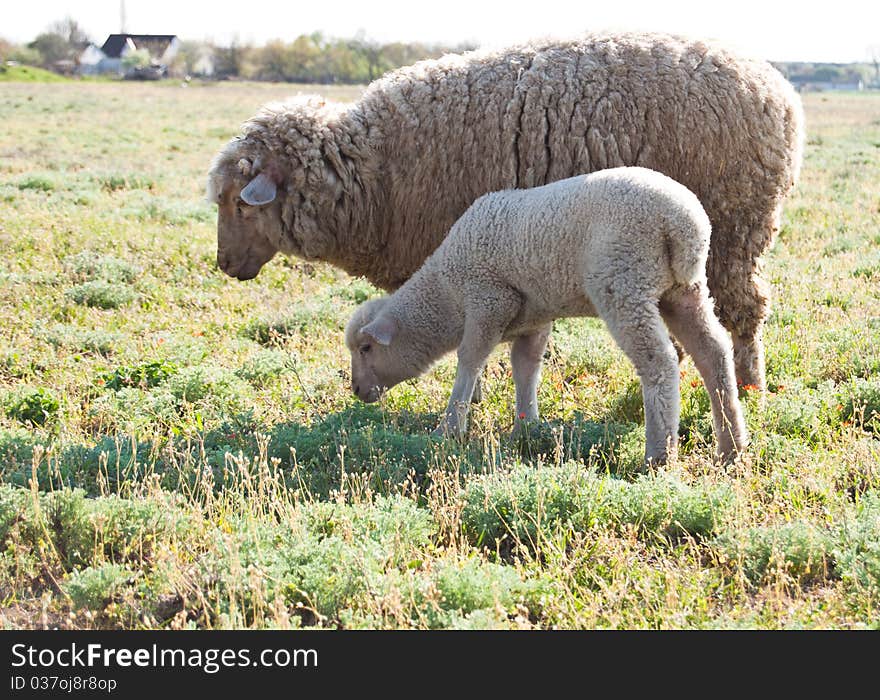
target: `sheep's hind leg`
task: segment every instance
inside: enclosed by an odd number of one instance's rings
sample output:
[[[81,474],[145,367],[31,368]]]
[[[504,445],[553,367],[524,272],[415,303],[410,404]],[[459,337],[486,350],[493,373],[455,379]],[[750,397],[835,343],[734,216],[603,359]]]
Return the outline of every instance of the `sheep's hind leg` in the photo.
[[[676,336],[693,359],[709,393],[719,457],[726,460],[736,456],[747,444],[747,434],[737,393],[732,344],[725,330],[715,315],[707,287],[703,284],[697,284],[683,290],[677,290],[661,300],[660,311],[670,330]]]
[[[516,394],[516,419],[514,433],[518,432],[521,422],[537,420],[539,416],[537,398],[537,389],[539,385],[543,355],[547,345],[552,327],[550,324],[528,335],[518,337],[512,342],[510,354]]]
[[[645,416],[646,444],[645,463],[650,466],[664,463],[677,453],[678,429],[680,406],[678,356],[659,312],[657,302],[648,294],[639,294],[638,285],[616,284],[626,292],[615,295],[609,287],[592,290],[591,299],[614,339],[633,364],[641,381]]]

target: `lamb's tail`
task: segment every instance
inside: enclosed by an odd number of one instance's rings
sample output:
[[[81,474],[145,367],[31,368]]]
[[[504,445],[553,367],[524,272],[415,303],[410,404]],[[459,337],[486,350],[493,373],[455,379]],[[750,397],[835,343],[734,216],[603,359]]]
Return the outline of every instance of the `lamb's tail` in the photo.
[[[711,226],[708,217],[701,207],[688,218],[688,225],[675,227],[666,233],[666,240],[670,267],[676,282],[685,286],[689,286],[701,279],[705,278],[711,233]]]

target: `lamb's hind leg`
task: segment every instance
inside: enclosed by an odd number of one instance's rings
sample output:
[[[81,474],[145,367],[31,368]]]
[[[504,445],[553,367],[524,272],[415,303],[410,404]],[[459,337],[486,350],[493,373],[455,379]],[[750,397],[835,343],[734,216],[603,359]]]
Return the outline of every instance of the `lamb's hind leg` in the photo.
[[[699,283],[685,289],[676,290],[661,300],[660,311],[670,330],[679,340],[692,358],[706,386],[711,402],[714,427],[720,458],[727,460],[743,449],[747,443],[747,435],[737,392],[731,340],[715,315],[706,284]]]
[[[677,452],[678,428],[680,406],[678,356],[660,315],[656,301],[647,294],[640,295],[637,287],[628,287],[625,295],[616,295],[607,290],[593,290],[591,297],[598,312],[606,323],[613,338],[634,365],[642,384],[645,417],[646,445],[645,461],[648,465],[661,464]]]

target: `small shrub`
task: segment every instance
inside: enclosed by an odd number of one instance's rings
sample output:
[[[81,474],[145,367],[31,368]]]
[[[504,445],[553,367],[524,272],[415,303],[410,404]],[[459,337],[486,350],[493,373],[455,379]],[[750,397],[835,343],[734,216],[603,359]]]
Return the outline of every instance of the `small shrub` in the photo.
[[[155,180],[142,174],[130,174],[109,174],[97,176],[96,179],[101,188],[109,192],[128,189],[144,189],[151,190],[155,185]]]
[[[336,296],[353,302],[357,304],[361,304],[377,294],[376,288],[364,280],[356,279],[350,283],[340,288],[336,292]]]
[[[224,368],[210,365],[203,365],[194,367],[186,367],[171,375],[168,382],[168,387],[172,395],[177,399],[191,403],[197,402],[211,395],[223,399],[235,400],[248,394],[248,386],[232,372]]]
[[[90,419],[102,425],[104,430],[114,428],[119,431],[128,429],[140,431],[154,429],[158,426],[174,426],[180,422],[180,401],[164,387],[147,390],[135,387],[123,387],[116,390],[102,394],[93,401],[89,410]]]
[[[27,390],[9,399],[5,409],[8,416],[26,425],[42,426],[56,417],[60,408],[60,402],[50,391],[42,387]]]
[[[287,353],[276,350],[267,349],[254,354],[235,374],[256,386],[264,386],[273,378],[291,370],[291,359]]]
[[[699,484],[689,485],[670,475],[662,473],[640,477],[633,483],[608,476],[601,477],[575,462],[557,467],[536,469],[529,466],[519,466],[509,471],[471,478],[464,490],[463,526],[473,543],[491,547],[495,541],[512,540],[515,544],[533,547],[541,537],[549,537],[559,526],[583,532],[599,525],[618,527],[635,526],[642,536],[675,538],[685,535],[699,537],[712,534],[732,500],[732,493],[724,487]]]
[[[98,280],[93,280],[76,285],[67,291],[67,295],[74,303],[102,309],[114,309],[130,303],[136,298],[136,293],[133,288],[128,285]]]
[[[880,435],[880,379],[864,379],[858,378],[843,388],[839,398],[840,404],[840,418],[845,421],[858,421],[867,429]]]
[[[822,407],[816,391],[802,388],[799,390],[795,387],[790,385],[785,392],[771,397],[767,403],[766,418],[766,424],[775,433],[789,437],[797,437],[805,440],[808,444],[814,441],[821,432],[821,425]]]
[[[144,389],[156,387],[178,371],[177,365],[165,360],[156,360],[132,366],[124,366],[104,375],[103,380],[106,388],[117,390],[124,388],[139,388]]]
[[[70,597],[74,607],[78,609],[86,609],[94,611],[102,611],[108,603],[112,601],[115,596],[131,582],[135,574],[123,566],[116,564],[106,563],[96,567],[89,567],[73,572],[67,580],[63,582],[62,588]]]
[[[340,327],[339,321],[334,311],[327,304],[316,308],[303,308],[288,316],[278,319],[271,320],[265,319],[255,319],[246,324],[240,331],[241,335],[264,345],[268,345],[282,340],[286,338],[308,333],[313,327]]]
[[[712,534],[733,499],[732,493],[726,486],[702,484],[686,484],[676,477],[662,472],[639,477],[634,483],[619,482],[623,487],[607,490],[607,497],[611,518],[620,522],[634,525],[643,533],[675,538],[683,535],[701,537]]]
[[[84,251],[64,259],[64,267],[74,282],[83,282],[93,280],[128,284],[133,282],[140,273],[140,269],[126,261],[107,255],[101,255],[91,251]]]
[[[584,419],[581,415],[575,415],[570,421],[542,421],[531,424],[519,433],[516,439],[516,446],[524,459],[532,459],[542,455],[563,460],[595,460],[617,471],[635,461],[640,463],[644,448],[642,433],[637,424],[616,422],[598,422]]]
[[[91,330],[63,324],[57,324],[43,331],[43,336],[47,342],[55,346],[65,347],[83,353],[93,353],[106,356],[112,354],[119,346],[122,339],[120,334],[97,329]]]
[[[849,585],[866,589],[875,595],[880,595],[880,494],[872,491],[864,495],[856,507],[848,516],[839,530],[834,548],[835,572]]]
[[[43,175],[32,175],[16,183],[19,190],[32,190],[42,192],[53,192],[57,187],[57,183],[52,179]]]
[[[829,570],[831,540],[829,534],[807,522],[792,522],[779,525],[752,527],[743,533],[725,534],[715,540],[714,545],[724,560],[737,566],[750,581],[757,583],[777,571],[799,581],[813,581],[825,578]]]

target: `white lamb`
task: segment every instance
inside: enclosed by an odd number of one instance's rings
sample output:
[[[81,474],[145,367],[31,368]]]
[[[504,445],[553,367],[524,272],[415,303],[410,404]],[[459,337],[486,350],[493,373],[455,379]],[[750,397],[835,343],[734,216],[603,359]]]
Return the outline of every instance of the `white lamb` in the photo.
[[[693,358],[710,395],[719,456],[727,460],[744,448],[747,439],[735,381],[732,343],[713,311],[706,280],[706,263],[712,226],[696,195],[664,174],[638,167],[621,167],[562,180],[534,189],[500,191],[481,197],[456,221],[447,237],[410,280],[390,296],[367,302],[357,309],[346,328],[346,342],[352,354],[352,389],[364,402],[376,401],[386,389],[426,371],[438,358],[458,347],[458,369],[449,403],[438,433],[462,435],[475,382],[492,349],[500,342],[510,340],[518,420],[538,419],[537,392],[542,358],[555,318],[596,315],[604,320],[614,339],[633,363],[642,382],[646,429],[646,462],[661,463],[676,450],[679,416],[678,357],[669,336],[670,331]]]

